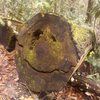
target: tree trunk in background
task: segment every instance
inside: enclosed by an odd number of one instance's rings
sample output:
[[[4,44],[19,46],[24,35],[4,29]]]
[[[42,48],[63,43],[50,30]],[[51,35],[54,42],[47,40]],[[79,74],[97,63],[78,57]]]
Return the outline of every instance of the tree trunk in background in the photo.
[[[87,23],[91,25],[92,23],[92,16],[91,11],[93,7],[94,3],[94,0],[88,0],[88,4],[87,11],[86,16],[87,14],[86,23]]]
[[[61,0],[55,0],[54,3],[54,13],[57,14],[55,13],[60,14],[61,8],[61,2],[64,2]]]

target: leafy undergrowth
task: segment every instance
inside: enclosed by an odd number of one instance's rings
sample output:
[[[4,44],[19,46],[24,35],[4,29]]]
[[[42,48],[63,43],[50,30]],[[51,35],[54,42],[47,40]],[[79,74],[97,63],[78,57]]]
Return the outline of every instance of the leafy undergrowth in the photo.
[[[15,52],[9,53],[1,46],[0,47],[0,100],[97,100],[96,96],[93,93],[92,95],[88,93],[85,92],[85,93],[82,92],[77,89],[70,86],[67,86],[59,92],[54,92],[46,94],[39,99],[40,95],[40,94],[37,95],[31,92],[28,87],[24,84],[20,82],[19,81],[18,74],[16,70],[15,57],[14,59]]]

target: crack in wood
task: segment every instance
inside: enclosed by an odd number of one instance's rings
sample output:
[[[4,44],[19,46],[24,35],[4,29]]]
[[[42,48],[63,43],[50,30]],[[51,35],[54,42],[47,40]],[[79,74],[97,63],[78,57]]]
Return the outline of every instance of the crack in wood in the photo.
[[[60,72],[64,73],[68,73],[68,70],[67,72],[63,70],[57,69],[55,69],[51,71],[40,71],[35,68],[31,65],[27,59],[24,59],[25,62],[34,70],[41,73],[52,73],[57,71]]]

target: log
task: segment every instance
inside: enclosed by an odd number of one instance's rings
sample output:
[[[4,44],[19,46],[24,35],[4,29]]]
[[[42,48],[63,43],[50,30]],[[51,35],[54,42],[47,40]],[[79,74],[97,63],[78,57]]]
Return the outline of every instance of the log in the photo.
[[[77,49],[76,48],[72,37],[71,28],[70,24],[63,18],[56,15],[48,14],[44,14],[44,15],[39,13],[27,22],[22,28],[17,38],[16,49],[16,62],[17,68],[19,75],[20,80],[28,85],[28,86],[32,91],[37,92],[46,91],[57,91],[61,89],[66,83],[70,74],[71,73],[73,68],[76,66],[78,59]]]
[[[95,81],[95,80],[84,77],[85,76],[74,75],[74,78],[73,76],[74,80],[69,82],[69,84],[78,89],[84,92],[84,93],[87,92],[92,94],[96,94],[95,95],[100,97],[100,83]]]

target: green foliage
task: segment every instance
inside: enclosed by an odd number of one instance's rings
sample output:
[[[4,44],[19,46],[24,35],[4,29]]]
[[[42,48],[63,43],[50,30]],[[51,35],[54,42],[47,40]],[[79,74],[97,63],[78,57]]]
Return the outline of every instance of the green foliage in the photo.
[[[90,63],[91,64],[93,68],[92,73],[93,74],[97,73],[100,74],[100,54],[98,55],[93,51],[92,50],[88,56],[87,55],[86,61]],[[99,78],[100,80],[100,75]],[[99,51],[99,53],[100,53],[100,52]]]
[[[8,15],[9,17],[17,19],[17,20],[26,21],[31,18],[34,14],[41,12],[42,13],[48,12],[48,11],[50,8],[50,4],[48,4],[52,2],[48,1],[50,2],[46,2],[45,0],[44,1],[38,0],[16,0],[18,1],[14,0],[9,0],[7,3],[7,7]]]
[[[6,9],[8,13],[8,15],[9,17],[24,21],[28,20],[29,19],[35,14],[40,12],[43,13],[49,12],[50,13],[55,13],[59,15],[62,15],[68,19],[73,20],[79,21],[80,22],[84,22],[85,16],[83,13],[84,11],[85,13],[84,8],[86,6],[81,3],[78,2],[81,0],[73,0],[75,1],[71,0],[16,0],[18,1],[14,0],[6,0],[7,2],[5,3]]]
[[[7,5],[8,5],[8,13],[10,17],[20,20],[25,21],[28,19],[30,19],[28,18],[32,16],[33,9],[34,10],[32,6],[34,5],[32,3],[27,1],[28,0],[16,0],[18,1],[14,0],[10,0]],[[28,3],[28,4],[27,5],[27,3]],[[31,9],[32,9],[32,10],[31,11]]]

